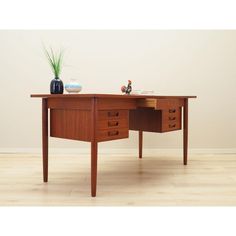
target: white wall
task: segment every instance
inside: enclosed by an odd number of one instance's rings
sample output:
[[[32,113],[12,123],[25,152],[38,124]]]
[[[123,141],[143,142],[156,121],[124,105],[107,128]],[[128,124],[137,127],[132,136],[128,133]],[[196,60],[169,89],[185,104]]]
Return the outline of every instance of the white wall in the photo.
[[[29,98],[31,93],[48,93],[50,81],[53,77],[42,49],[42,42],[55,48],[65,47],[65,65],[61,78],[66,83],[71,77],[78,78],[83,87],[83,93],[107,93],[120,93],[121,84],[126,84],[128,79],[133,80],[133,89],[154,89],[157,94],[164,95],[198,95],[197,99],[190,100],[189,115],[189,144],[190,148],[236,148],[236,31],[163,31],[157,30],[131,31],[127,30],[121,31],[62,30],[63,31],[0,31],[0,81],[1,91],[0,106],[1,110],[0,117],[0,149],[21,148],[38,148],[41,144],[41,100]],[[159,134],[145,133],[144,144],[146,148],[179,148],[182,144],[182,132],[171,132],[173,133]],[[100,146],[110,148],[133,148],[137,146],[137,136],[136,132],[130,132],[130,139],[104,143]],[[86,148],[90,146],[86,143],[67,140],[51,139],[50,146],[56,148]]]

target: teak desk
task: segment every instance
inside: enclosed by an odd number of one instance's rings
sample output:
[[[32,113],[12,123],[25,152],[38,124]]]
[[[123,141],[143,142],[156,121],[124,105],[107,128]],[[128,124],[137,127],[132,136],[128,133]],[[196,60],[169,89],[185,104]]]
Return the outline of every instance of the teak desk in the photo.
[[[163,133],[182,129],[182,107],[183,109],[183,163],[187,166],[188,134],[188,98],[196,98],[196,96],[160,96],[138,95],[91,94],[71,94],[61,95],[35,94],[30,96],[42,98],[42,140],[43,162],[43,176],[44,182],[48,182],[48,109],[50,109],[50,136],[53,137],[77,140],[91,142],[91,196],[96,197],[97,173],[97,158],[98,142],[115,140],[129,137],[129,130],[135,130],[139,131],[139,158],[142,158],[142,147],[143,131]]]

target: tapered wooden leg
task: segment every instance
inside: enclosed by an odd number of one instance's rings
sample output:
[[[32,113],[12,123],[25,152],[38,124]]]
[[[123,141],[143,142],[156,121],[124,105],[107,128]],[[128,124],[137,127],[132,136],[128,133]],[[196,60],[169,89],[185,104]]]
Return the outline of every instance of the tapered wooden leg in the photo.
[[[97,143],[98,142],[95,141],[91,142],[91,196],[94,197],[96,196],[97,177]]]
[[[187,165],[188,151],[188,99],[185,99],[183,110],[183,139],[183,161],[184,165]]]
[[[44,182],[48,182],[48,112],[47,99],[43,98],[42,101],[42,142],[43,164],[43,178]]]
[[[139,158],[141,159],[142,158],[142,154],[143,142],[143,131],[139,131]]]

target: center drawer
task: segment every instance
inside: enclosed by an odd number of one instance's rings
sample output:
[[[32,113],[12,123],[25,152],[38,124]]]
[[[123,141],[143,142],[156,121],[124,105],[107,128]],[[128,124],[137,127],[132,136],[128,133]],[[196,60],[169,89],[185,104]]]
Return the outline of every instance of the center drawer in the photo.
[[[104,141],[113,140],[117,139],[128,138],[129,134],[129,111],[127,110],[103,110],[98,112],[97,135],[97,140],[100,141]]]
[[[162,110],[167,109],[171,107],[183,107],[184,105],[184,99],[182,98],[160,99],[146,98],[144,99],[139,99],[137,102],[137,107],[140,108],[151,108],[157,110]]]

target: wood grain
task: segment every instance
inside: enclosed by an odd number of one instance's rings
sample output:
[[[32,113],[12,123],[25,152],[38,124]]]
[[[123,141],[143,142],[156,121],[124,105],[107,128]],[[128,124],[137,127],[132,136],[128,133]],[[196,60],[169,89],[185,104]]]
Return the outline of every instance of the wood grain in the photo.
[[[143,148],[143,131],[139,131],[139,158],[141,159],[142,158]]]
[[[42,153],[43,171],[43,180],[44,182],[48,182],[48,106],[47,102],[48,102],[46,98],[43,98],[42,101]]]
[[[120,119],[106,120],[102,120],[98,121],[98,129],[103,130],[101,129],[106,129],[123,128],[127,128],[128,130],[128,126],[129,122],[128,117],[125,119]]]
[[[70,98],[64,99],[64,97],[58,97],[60,98],[54,97],[49,97],[48,102],[48,108],[53,109],[76,109],[87,110],[91,109],[91,98],[82,98],[78,99],[74,98]]]
[[[92,100],[91,107],[91,121],[90,125],[91,133],[91,183],[90,181],[91,189],[91,195],[92,197],[96,197],[97,185],[97,161],[98,151],[97,132],[97,119],[98,115],[97,102],[97,98],[93,98]]]
[[[188,99],[185,99],[184,103],[183,114],[184,112],[183,119],[183,161],[184,165],[187,165],[188,151]]]
[[[115,119],[127,119],[129,114],[129,111],[127,110],[121,109],[123,110],[114,110],[110,109],[108,110],[98,111],[98,118],[99,122],[101,120],[106,120],[110,119],[108,120]]]
[[[64,109],[51,109],[50,112],[50,135],[51,137],[55,137],[76,140],[87,141],[91,141],[91,111],[89,110],[82,110],[72,109],[68,110]]]
[[[167,98],[162,99],[147,98],[143,99],[138,99],[137,102],[137,107],[140,108],[152,108],[158,110],[169,109],[170,107],[175,108],[181,107],[184,106],[184,99],[182,98],[171,98],[165,99]]]
[[[162,132],[174,131],[175,130],[180,130],[182,126],[181,125],[182,120],[181,117],[182,117],[181,112],[182,108],[180,107],[176,107],[178,108],[172,108],[164,110],[162,110],[162,119],[161,128]],[[172,112],[173,111],[175,112]]]
[[[156,109],[165,109],[176,108],[183,107],[184,105],[184,99],[182,98],[175,99],[171,98],[169,99],[156,99],[157,103],[156,101]]]
[[[74,98],[112,98],[116,99],[118,98],[122,99],[147,98],[158,98],[162,99],[181,98],[196,98],[196,96],[172,96],[174,95],[169,96],[165,95],[166,96],[160,95],[130,95],[112,94],[85,94],[82,93],[78,94],[31,94],[31,97],[38,98],[67,98],[65,99]]]
[[[182,129],[181,128],[181,108],[175,108],[175,113],[170,113],[169,110],[171,109],[165,110],[141,109],[134,110],[130,110],[129,119],[129,129],[132,130],[140,130],[148,132],[159,132],[157,133],[168,132]],[[173,118],[174,116],[175,120],[171,120],[170,118]]]
[[[136,110],[130,110],[129,115],[129,129],[131,130],[135,130],[139,131],[139,130],[151,132],[161,132],[161,126],[162,116],[161,111],[157,110],[147,109],[138,109]]]
[[[125,98],[129,95],[126,96],[121,98],[99,98],[98,101],[98,110],[103,110],[120,109],[120,110],[122,109],[126,110],[131,109],[136,109],[137,105],[136,104],[136,100],[134,99],[129,99]]]
[[[129,131],[128,127],[124,128],[117,128],[102,130],[98,130],[97,133],[97,139],[99,142],[106,141],[115,140],[119,139],[128,138],[129,136]]]

